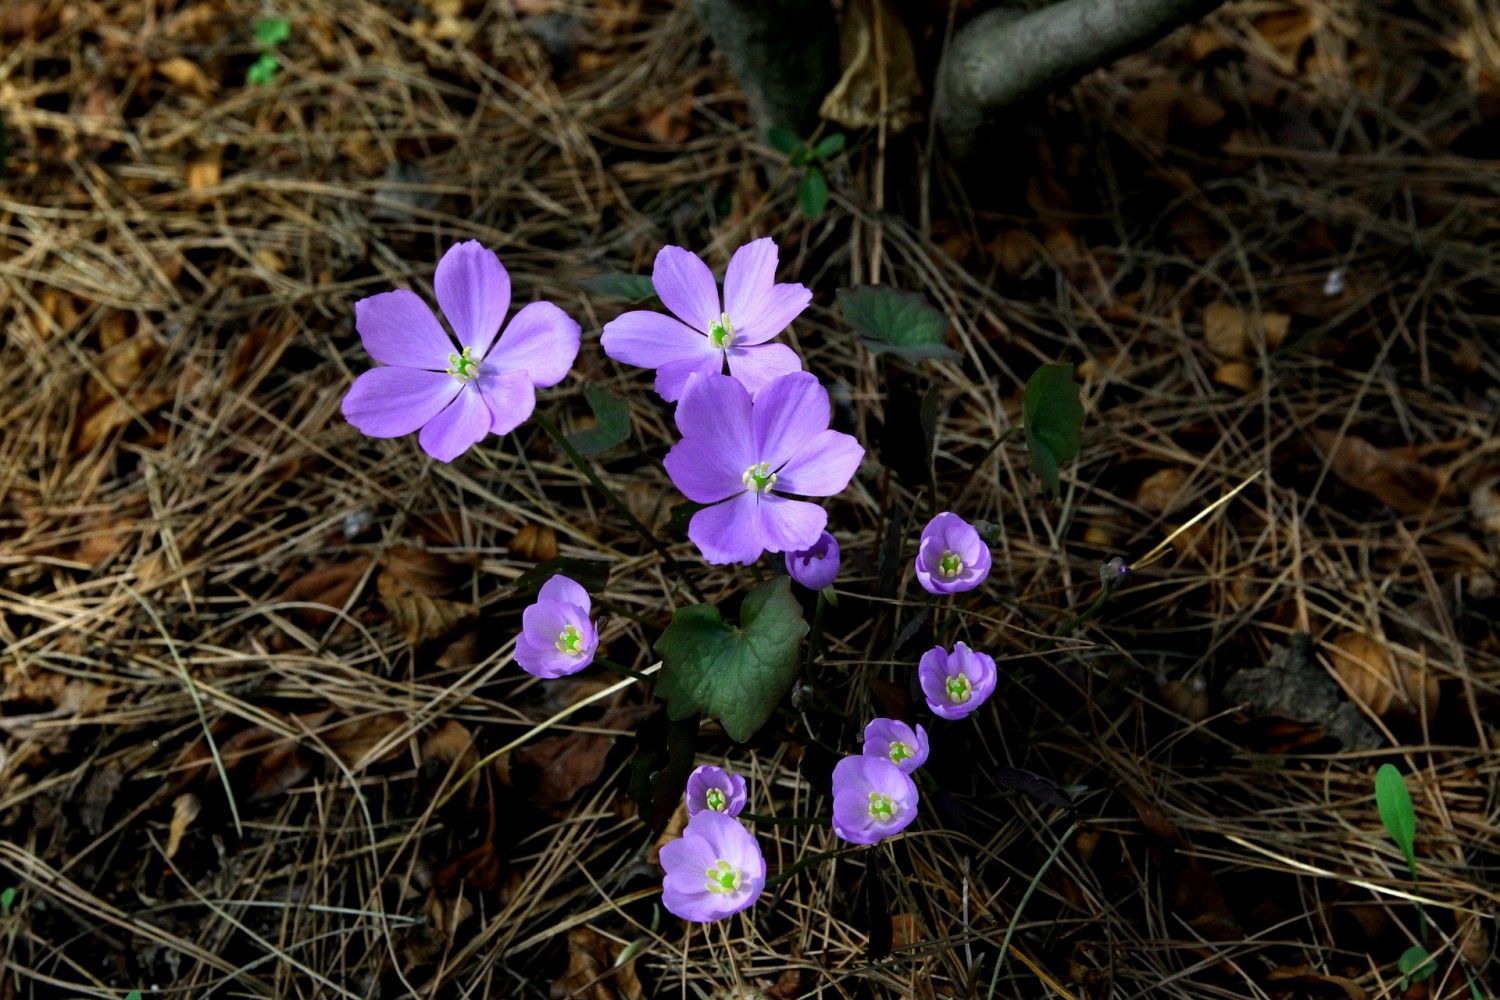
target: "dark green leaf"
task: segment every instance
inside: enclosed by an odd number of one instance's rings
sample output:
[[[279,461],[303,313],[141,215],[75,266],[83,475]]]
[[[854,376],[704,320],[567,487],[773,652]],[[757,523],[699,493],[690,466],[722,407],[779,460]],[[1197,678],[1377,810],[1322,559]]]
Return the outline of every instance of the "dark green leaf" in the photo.
[[[797,672],[799,644],[808,630],[799,602],[791,593],[790,578],[782,575],[758,585],[742,602],[739,628],[725,624],[716,606],[705,604],[679,609],[654,648],[664,663],[656,690],[669,704],[671,719],[683,719],[697,712],[720,720],[728,736],[739,742],[747,741],[762,727],[791,686]]]
[[[845,135],[841,133],[832,133],[819,141],[813,149],[813,157],[817,159],[826,159],[834,156],[843,149],[845,142]]]
[[[581,431],[571,436],[570,441],[579,452],[586,456],[597,455],[626,441],[630,437],[631,427],[628,404],[623,399],[613,396],[601,388],[591,387],[585,390],[585,396],[597,423],[596,427]]]
[[[291,27],[289,21],[283,18],[263,18],[256,21],[253,28],[255,36],[261,45],[269,48],[277,46],[288,39],[291,33]]]
[[[1416,823],[1413,803],[1403,776],[1394,765],[1387,763],[1378,769],[1375,781],[1375,794],[1378,812],[1387,831],[1405,857],[1413,879],[1417,882],[1414,848]]]
[[[142,1000],[142,993],[140,989],[133,989],[126,995],[125,1000]]]
[[[943,314],[928,303],[924,295],[880,285],[840,289],[838,295],[846,320],[861,336],[866,347],[874,354],[893,353],[909,360],[932,358],[956,359],[960,356],[943,342],[949,324]]]
[[[8,887],[0,892],[0,914],[8,916],[12,909],[17,892],[14,887]]]
[[[1084,410],[1073,375],[1073,364],[1048,364],[1039,368],[1028,381],[1023,394],[1023,422],[1027,446],[1035,470],[1054,499],[1060,497],[1060,470],[1063,463],[1072,460],[1078,453]]]
[[[248,71],[246,79],[249,84],[259,86],[269,85],[273,81],[279,69],[279,63],[275,56],[264,52]]]
[[[1398,958],[1398,968],[1404,974],[1401,988],[1404,993],[1410,983],[1418,983],[1430,977],[1436,970],[1436,963],[1422,945],[1412,945]]]
[[[780,127],[774,127],[768,130],[767,138],[772,147],[782,154],[790,156],[796,150],[803,145],[802,141],[793,131]]]
[[[662,706],[642,723],[636,734],[636,750],[631,762],[630,793],[638,808],[638,814],[657,834],[664,828],[681,800],[686,782],[695,764],[695,745],[698,728],[697,715],[669,721],[666,707]]]
[[[670,507],[668,529],[675,534],[682,534],[686,532],[693,515],[711,504],[707,504],[689,501]]]
[[[650,276],[621,274],[602,274],[584,280],[582,284],[585,289],[599,295],[630,300],[635,303],[645,302],[656,295]]]
[[[809,221],[816,221],[821,218],[826,208],[829,195],[829,190],[826,177],[818,167],[811,167],[806,171],[801,185],[800,194],[801,207],[804,215]]]
[[[607,585],[610,569],[610,563],[600,560],[571,557],[557,557],[538,564],[521,575],[515,582],[516,594],[533,595],[552,577],[560,574],[572,579],[591,594],[603,591]]]

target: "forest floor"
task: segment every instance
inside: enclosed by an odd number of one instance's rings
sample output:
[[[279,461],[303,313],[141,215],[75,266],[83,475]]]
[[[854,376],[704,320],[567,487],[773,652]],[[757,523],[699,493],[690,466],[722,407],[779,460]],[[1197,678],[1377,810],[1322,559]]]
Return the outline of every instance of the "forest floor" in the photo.
[[[1500,992],[1494,949],[1500,864],[1500,23],[1481,1],[1236,0],[1208,19],[1053,96],[1004,141],[1010,155],[967,183],[933,151],[917,94],[886,92],[887,125],[855,130],[827,167],[832,199],[817,222],[799,211],[799,170],[753,139],[742,96],[686,5],[653,0],[349,3],[292,14],[268,83],[253,85],[260,3],[17,0],[0,10],[0,101],[8,150],[0,179],[0,954],[0,997],[654,997],[1489,998]],[[658,464],[676,433],[649,375],[603,356],[599,328],[631,304],[587,288],[601,274],[646,274],[661,244],[683,245],[721,269],[736,246],[763,235],[778,240],[782,277],[813,289],[812,305],[784,337],[833,393],[837,424],[867,446],[856,481],[827,505],[845,560],[806,691],[846,753],[874,711],[921,715],[907,679],[932,630],[910,568],[914,531],[936,509],[997,525],[992,576],[947,621],[1001,663],[1001,689],[966,726],[934,726],[931,805],[901,839],[798,868],[741,917],[689,927],[661,910],[652,831],[629,793],[636,747],[653,741],[653,695],[602,671],[542,683],[510,661],[532,567],[557,557],[590,574],[609,657],[643,671],[672,612],[701,594],[731,610],[751,584],[742,568],[706,566],[671,514],[682,499]],[[408,439],[365,439],[342,419],[339,400],[369,361],[353,328],[355,300],[400,286],[431,300],[431,270],[444,248],[473,238],[501,254],[520,302],[550,298],[584,326],[577,366],[537,407],[571,433],[590,426],[589,387],[627,401],[633,436],[595,462],[679,568],[676,572],[531,423],[443,465]],[[826,770],[795,711],[743,747],[705,724],[695,753],[746,775],[757,815],[827,815]],[[1017,420],[1026,377],[1053,360],[1074,363],[1088,418],[1057,502],[1040,491],[1019,438],[989,449]],[[835,291],[869,282],[918,291],[946,314],[956,359],[907,362],[871,356],[843,319]],[[1398,766],[1415,803],[1415,882],[1375,806],[1379,764]],[[773,875],[838,845],[826,825],[756,825]],[[949,5],[902,4],[919,71],[929,79]],[[1118,555],[1136,570],[1099,615],[1060,641],[1054,633],[1099,594],[1099,565]],[[1404,988],[1398,958],[1424,940],[1437,971]]]

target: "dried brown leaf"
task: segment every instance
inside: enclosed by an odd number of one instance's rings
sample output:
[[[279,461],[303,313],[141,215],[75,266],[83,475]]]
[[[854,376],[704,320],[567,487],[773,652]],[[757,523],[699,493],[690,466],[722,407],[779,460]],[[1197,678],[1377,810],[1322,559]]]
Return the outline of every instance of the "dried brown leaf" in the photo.
[[[1386,643],[1362,632],[1347,631],[1339,633],[1330,643],[1329,658],[1336,674],[1352,698],[1366,705],[1374,715],[1383,716],[1395,709],[1404,713],[1431,716],[1437,708],[1440,694],[1437,677],[1432,672],[1397,658]]]
[[[543,562],[555,558],[559,552],[555,528],[549,525],[532,522],[524,525],[517,531],[508,544],[508,551],[522,559],[534,562]]]
[[[911,35],[889,0],[853,0],[846,6],[839,34],[842,75],[820,105],[820,116],[850,128],[869,128],[884,121],[891,134],[898,134],[921,119],[917,107],[923,91]]]
[[[273,601],[279,603],[314,605],[287,609],[287,614],[305,626],[316,628],[326,627],[350,600],[359,584],[371,566],[370,559],[351,559],[309,571],[288,585]]]
[[[1405,447],[1381,448],[1354,434],[1346,434],[1341,438],[1336,431],[1314,428],[1311,435],[1328,460],[1332,473],[1347,485],[1369,494],[1402,514],[1419,515],[1427,513],[1445,498],[1447,484],[1438,474],[1417,460],[1415,449]]]
[[[201,810],[201,803],[197,796],[189,792],[177,795],[173,802],[173,814],[169,824],[169,834],[165,853],[168,860],[172,859],[178,852],[183,836]]]

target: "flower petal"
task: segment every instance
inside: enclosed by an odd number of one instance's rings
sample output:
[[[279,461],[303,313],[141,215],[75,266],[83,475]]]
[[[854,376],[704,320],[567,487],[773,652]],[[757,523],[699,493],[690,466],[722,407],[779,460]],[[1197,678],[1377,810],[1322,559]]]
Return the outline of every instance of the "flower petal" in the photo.
[[[752,422],[755,453],[759,460],[769,463],[773,470],[778,470],[802,450],[812,437],[829,428],[831,410],[827,392],[812,373],[784,374],[765,384],[755,398]],[[759,352],[771,350],[781,345],[767,345],[753,350]]]
[[[378,367],[362,373],[354,382],[342,403],[343,412],[348,422],[368,436],[382,438],[403,436],[422,428],[450,403],[463,387],[462,383],[445,373],[406,367]]]
[[[754,563],[766,549],[759,534],[760,530],[757,495],[747,492],[739,496],[696,512],[689,523],[688,536],[698,547],[704,559],[711,564]]]
[[[652,279],[657,295],[669,310],[690,327],[706,336],[712,323],[720,319],[719,293],[711,272],[705,263],[695,255],[680,247],[664,246],[658,253],[655,260]]]
[[[530,417],[535,405],[535,391],[530,377],[526,372],[514,371],[491,375],[486,369],[474,383],[490,415],[489,432],[497,434],[509,433]]]
[[[542,585],[537,594],[538,601],[552,601],[573,605],[579,608],[587,615],[591,609],[591,600],[586,590],[579,584],[566,576],[555,575]]]
[[[804,311],[810,302],[812,294],[810,290],[798,283],[785,283],[774,285],[764,297],[758,309],[741,321],[731,312],[731,318],[735,325],[735,343],[750,345],[761,344],[784,331],[796,317]]]
[[[825,430],[808,438],[804,446],[782,467],[776,486],[777,491],[807,496],[833,496],[847,487],[862,461],[864,449],[852,435],[832,430]]]
[[[757,394],[771,380],[780,376],[801,371],[801,358],[786,344],[764,344],[747,347],[731,346],[727,352],[730,371],[733,376],[741,381],[752,395]]]
[[[723,353],[719,350],[710,348],[707,352],[696,357],[664,364],[658,368],[654,389],[668,403],[679,400],[693,375],[722,375],[723,365]]]
[[[706,334],[691,329],[678,320],[655,312],[637,310],[624,313],[604,326],[601,337],[601,344],[607,356],[622,363],[647,368],[656,368],[667,363],[719,353],[711,345]]]
[[[501,371],[524,371],[536,387],[552,386],[565,379],[575,360],[580,346],[580,326],[552,302],[533,302],[519,310],[506,327],[497,344],[486,361],[486,367],[492,366]]]
[[[683,439],[669,451],[664,463],[674,483],[689,499],[699,503],[713,503],[744,491],[743,475],[755,461],[750,434],[752,403],[742,386],[729,377],[713,374],[699,376],[691,380],[680,399],[675,417]]]
[[[795,551],[809,547],[817,540],[827,524],[827,512],[819,505],[805,501],[793,500],[770,493],[759,496],[759,535],[764,548],[772,552]]]
[[[488,351],[509,309],[511,293],[509,277],[497,255],[477,241],[471,240],[451,246],[438,263],[434,278],[434,286],[439,305],[462,345],[470,347],[475,358],[482,359]]]
[[[774,239],[766,237],[748,243],[735,250],[726,270],[723,284],[725,311],[735,325],[737,335],[741,324],[747,324],[764,309],[765,301],[775,283],[775,272],[778,261],[778,250]]]
[[[422,299],[410,290],[400,289],[360,299],[355,304],[356,328],[367,353],[382,364],[444,372],[448,366],[448,355],[454,352],[454,344]]]
[[[425,424],[419,436],[419,444],[432,457],[443,462],[450,462],[490,433],[491,413],[480,393],[466,385],[450,405]]]

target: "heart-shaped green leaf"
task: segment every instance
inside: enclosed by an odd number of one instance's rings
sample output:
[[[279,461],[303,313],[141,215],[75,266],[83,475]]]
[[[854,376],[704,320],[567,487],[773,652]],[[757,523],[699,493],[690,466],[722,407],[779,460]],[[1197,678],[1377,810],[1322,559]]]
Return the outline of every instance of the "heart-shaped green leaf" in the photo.
[[[1084,410],[1077,386],[1073,379],[1074,366],[1070,364],[1048,364],[1039,368],[1028,381],[1023,394],[1023,423],[1027,447],[1035,470],[1054,499],[1060,497],[1060,470],[1063,463],[1071,460],[1078,454]]]
[[[728,736],[739,742],[747,741],[761,728],[790,688],[797,673],[799,644],[809,629],[799,603],[791,592],[790,577],[780,576],[759,585],[742,601],[739,628],[726,624],[716,606],[705,604],[679,609],[654,648],[664,662],[656,692],[668,701],[670,718],[679,720],[698,712],[720,720]]]
[[[1417,881],[1414,849],[1416,822],[1413,803],[1403,775],[1394,765],[1387,763],[1378,769],[1375,781],[1375,795],[1378,812],[1386,829],[1393,840],[1403,853],[1414,881]]]
[[[937,359],[956,359],[960,356],[943,342],[948,327],[947,318],[920,294],[882,285],[839,289],[838,296],[846,320],[860,335],[865,346],[874,354],[894,353],[908,360]]]
[[[1436,970],[1436,964],[1423,945],[1412,945],[1398,958],[1398,968],[1403,974],[1401,988],[1404,993],[1410,983],[1418,983],[1430,977]]]
[[[579,452],[586,456],[597,455],[628,440],[631,430],[629,407],[625,400],[614,396],[600,388],[590,387],[585,390],[585,395],[598,426],[574,433],[569,440]]]

